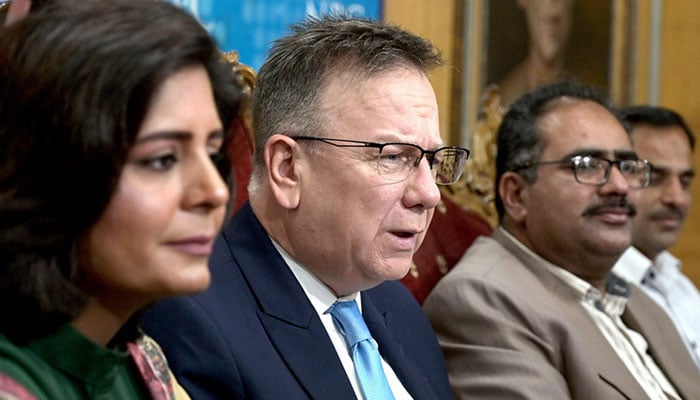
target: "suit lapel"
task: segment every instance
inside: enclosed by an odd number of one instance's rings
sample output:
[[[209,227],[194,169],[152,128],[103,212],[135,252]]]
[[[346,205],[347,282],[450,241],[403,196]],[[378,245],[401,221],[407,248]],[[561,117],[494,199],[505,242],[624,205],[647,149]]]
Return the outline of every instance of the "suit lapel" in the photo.
[[[260,318],[270,338],[292,373],[308,393],[310,398],[317,399],[340,399],[355,400],[355,395],[340,362],[323,326],[319,321],[310,322],[307,326],[297,326],[288,320],[284,320],[268,314],[261,313]]]
[[[430,390],[430,386],[426,381],[426,377],[420,370],[415,367],[415,363],[408,360],[400,342],[392,335],[391,322],[393,318],[401,318],[392,314],[385,310],[379,310],[372,301],[371,296],[364,292],[362,294],[362,313],[364,318],[373,337],[377,341],[381,355],[392,368],[403,385],[414,399],[432,399],[436,398],[435,394]]]
[[[655,302],[645,294],[638,287],[634,286],[623,319],[629,327],[643,335],[649,344],[649,352],[683,398],[692,399],[700,399],[700,373],[687,351],[671,320]]]
[[[591,340],[586,340],[586,348],[580,351],[587,353],[591,364],[598,373],[599,377],[626,397],[630,399],[649,399],[646,393],[636,380],[622,360],[600,331],[590,316],[581,306],[576,303],[568,303],[570,320],[575,334],[587,336]]]
[[[541,262],[524,251],[503,234],[501,228],[497,228],[491,237],[517,257],[530,272],[557,298],[563,312],[572,327],[572,332],[578,337],[585,338],[586,348],[578,349],[582,352],[586,353],[591,365],[598,371],[598,376],[626,397],[632,399],[648,399],[647,395],[604,336],[591,317],[580,303],[579,296],[575,290],[562,282],[559,278],[546,271]],[[533,291],[533,296],[538,294]]]
[[[227,230],[226,234],[236,236],[236,240],[229,242],[238,244],[232,248],[232,256],[240,267],[242,272],[259,304],[258,314],[270,340],[292,373],[312,399],[342,399],[355,400],[355,395],[329,337],[309,300],[291,271],[272,244],[269,238],[255,217],[249,205],[245,205],[238,213],[241,223],[237,229]]]

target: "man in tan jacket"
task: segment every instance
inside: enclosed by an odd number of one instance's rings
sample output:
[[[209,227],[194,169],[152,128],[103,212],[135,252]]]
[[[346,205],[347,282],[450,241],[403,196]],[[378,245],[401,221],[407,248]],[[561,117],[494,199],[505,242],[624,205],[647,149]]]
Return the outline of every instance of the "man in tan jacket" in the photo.
[[[501,224],[491,238],[479,238],[452,271],[439,282],[424,304],[446,357],[451,386],[457,398],[526,399],[700,399],[700,377],[666,315],[642,291],[632,289],[609,272],[630,243],[637,190],[649,184],[650,166],[635,155],[629,135],[603,99],[586,87],[567,83],[546,86],[520,98],[511,106],[499,129],[497,164],[497,207]]]

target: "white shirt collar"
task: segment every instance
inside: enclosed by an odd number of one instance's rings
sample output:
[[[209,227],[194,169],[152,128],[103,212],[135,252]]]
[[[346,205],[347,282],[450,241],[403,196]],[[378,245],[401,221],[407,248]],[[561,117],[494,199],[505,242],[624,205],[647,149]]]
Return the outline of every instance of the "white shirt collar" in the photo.
[[[673,269],[676,271],[668,271],[673,272],[681,271],[682,267],[682,264],[680,260],[667,251],[663,251],[655,258],[654,263],[655,268],[661,271],[668,269]]]
[[[278,251],[300,284],[306,295],[309,299],[317,314],[322,315],[337,301],[346,301],[355,300],[361,312],[362,310],[360,291],[340,298],[339,298],[317,277],[306,268],[290,256],[275,240],[270,237],[273,245]]]
[[[673,290],[678,290],[678,280],[682,277],[681,268],[681,264],[680,260],[672,255],[668,252],[664,251],[657,256],[654,263],[654,267],[651,272],[646,276],[647,284],[654,287],[665,296],[668,297]]]
[[[631,245],[618,260],[613,269],[614,273],[627,281],[636,285],[640,285],[642,281],[646,276],[649,270],[652,266],[652,261],[637,249]]]
[[[588,282],[582,279],[569,271],[550,262],[540,256],[522,243],[505,229],[501,229],[505,236],[531,257],[535,259],[547,271],[562,281],[565,285],[573,290],[579,297],[581,301],[589,303],[611,315],[621,315],[625,309],[629,294],[629,289],[626,283],[613,275],[610,276],[606,284],[609,291],[604,294]]]

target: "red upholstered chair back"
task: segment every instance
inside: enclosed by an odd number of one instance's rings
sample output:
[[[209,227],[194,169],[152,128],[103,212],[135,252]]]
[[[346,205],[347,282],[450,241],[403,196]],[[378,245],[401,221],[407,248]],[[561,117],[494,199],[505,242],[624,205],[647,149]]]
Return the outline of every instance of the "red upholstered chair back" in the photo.
[[[234,179],[230,188],[231,196],[229,207],[228,217],[232,216],[248,200],[248,192],[247,188],[250,181],[252,169],[252,160],[254,149],[254,137],[252,129],[252,121],[250,101],[256,77],[256,73],[251,67],[239,62],[239,57],[236,51],[224,53],[224,57],[231,66],[234,77],[244,90],[246,97],[238,116],[231,125],[230,130],[231,139],[228,143],[227,154],[232,163],[233,177]]]
[[[402,283],[408,287],[421,305],[422,303],[439,280],[459,261],[466,250],[477,237],[483,235],[488,236],[494,230],[484,217],[472,210],[463,208],[443,193],[440,205],[437,208],[422,245],[414,256],[414,262],[408,274],[402,279]]]
[[[476,123],[470,148],[472,152],[461,179],[455,184],[442,188],[442,203],[436,211],[423,244],[414,257],[414,265],[407,276],[401,281],[411,290],[418,301],[422,303],[434,286],[461,258],[467,249],[478,236],[491,234],[494,226],[499,222],[494,203],[496,142],[498,128],[502,120],[503,113],[497,88],[489,87],[483,95],[479,121]]]
[[[232,137],[229,148],[227,149],[229,158],[232,162],[233,176],[234,180],[230,189],[231,193],[231,197],[229,209],[229,217],[239,210],[248,199],[248,192],[247,188],[251,178],[252,166],[252,158],[254,150],[253,138],[249,129],[245,124],[243,119],[239,117],[232,124],[230,129]]]

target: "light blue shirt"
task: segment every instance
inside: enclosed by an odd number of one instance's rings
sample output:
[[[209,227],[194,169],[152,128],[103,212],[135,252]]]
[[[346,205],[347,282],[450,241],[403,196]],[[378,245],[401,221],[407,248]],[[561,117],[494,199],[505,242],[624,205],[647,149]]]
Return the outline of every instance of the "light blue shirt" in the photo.
[[[681,261],[666,251],[660,253],[653,262],[634,247],[630,247],[618,261],[613,270],[617,275],[638,286],[657,303],[663,308],[673,322],[696,364],[700,370],[700,305],[700,293],[690,279],[681,272]]]

